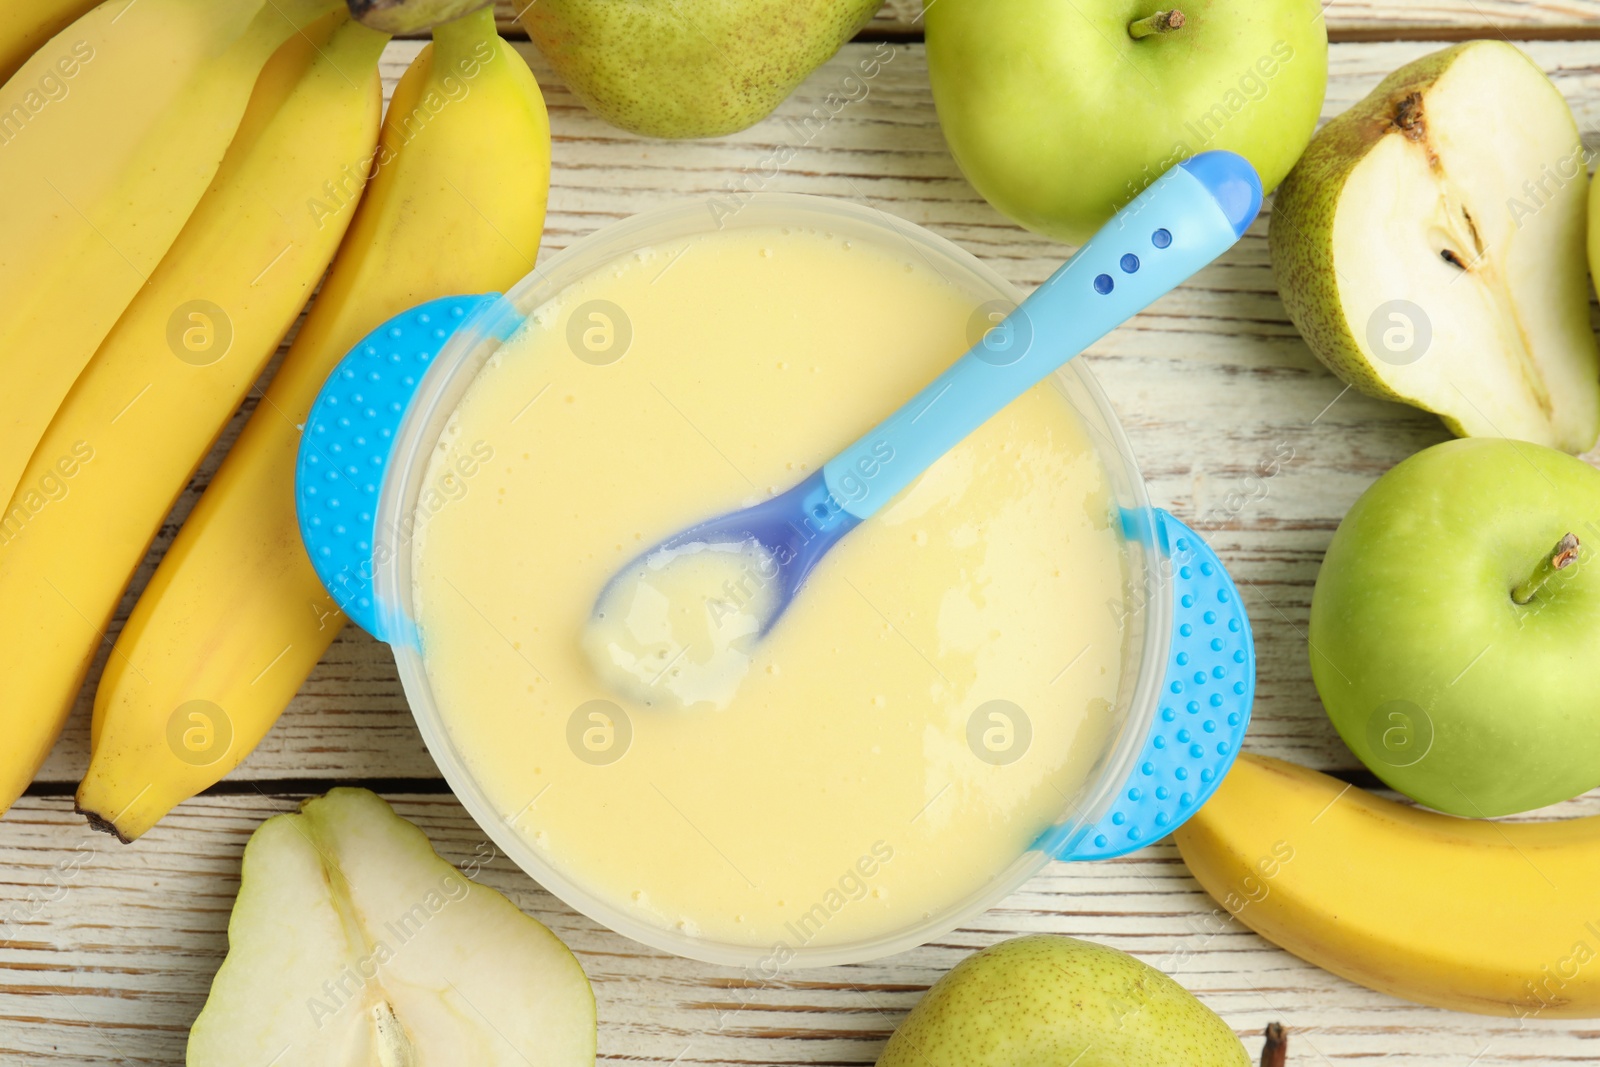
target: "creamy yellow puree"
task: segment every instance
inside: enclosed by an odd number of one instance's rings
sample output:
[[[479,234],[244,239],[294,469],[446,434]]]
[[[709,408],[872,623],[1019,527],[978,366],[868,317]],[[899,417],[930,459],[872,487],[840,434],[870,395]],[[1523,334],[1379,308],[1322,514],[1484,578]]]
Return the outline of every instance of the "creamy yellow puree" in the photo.
[[[640,922],[761,949],[835,945],[888,935],[939,914],[985,886],[1066,811],[1107,741],[1120,672],[1124,564],[1104,473],[1084,427],[1051,381],[1034,388],[971,436],[830,552],[768,635],[727,641],[721,666],[682,680],[706,701],[678,711],[643,704],[638,690],[602,682],[583,648],[598,595],[617,571],[672,532],[787,489],[904,401],[967,347],[972,312],[986,297],[950,283],[910,246],[801,230],[749,228],[683,239],[617,260],[535,313],[470,385],[435,455],[429,485],[448,475],[457,497],[419,512],[414,597],[426,671],[450,737],[505,820],[569,880]],[[721,585],[743,561],[705,555],[696,583]],[[676,625],[657,605],[629,605],[643,635]]]
[[[678,547],[653,551],[623,568],[601,593],[582,641],[603,686],[652,708],[691,708],[701,704],[717,709],[729,707],[751,666],[760,631],[777,610],[777,560],[755,543],[694,542]]]

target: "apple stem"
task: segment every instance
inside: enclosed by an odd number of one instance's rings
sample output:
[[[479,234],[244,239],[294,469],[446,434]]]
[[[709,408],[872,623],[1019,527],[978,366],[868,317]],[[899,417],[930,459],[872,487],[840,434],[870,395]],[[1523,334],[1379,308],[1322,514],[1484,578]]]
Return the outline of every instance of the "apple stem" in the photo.
[[[1288,1047],[1288,1033],[1281,1023],[1274,1022],[1267,1025],[1265,1032],[1265,1038],[1260,1061],[1261,1067],[1285,1067]]]
[[[1137,40],[1153,35],[1166,33],[1183,28],[1186,20],[1182,12],[1177,10],[1159,11],[1130,23],[1128,29],[1130,36]]]
[[[1518,604],[1528,604],[1545,583],[1558,572],[1577,562],[1579,554],[1579,542],[1576,536],[1569,532],[1558,541],[1551,552],[1542,558],[1528,577],[1512,589],[1512,599]]]

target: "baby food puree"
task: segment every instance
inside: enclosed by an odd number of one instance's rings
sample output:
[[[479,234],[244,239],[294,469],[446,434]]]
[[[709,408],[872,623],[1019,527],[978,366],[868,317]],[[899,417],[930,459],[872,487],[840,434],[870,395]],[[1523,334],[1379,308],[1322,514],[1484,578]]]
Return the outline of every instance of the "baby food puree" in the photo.
[[[912,245],[798,229],[744,227],[682,239],[620,258],[537,311],[469,385],[433,458],[416,538],[413,597],[426,673],[451,740],[500,814],[564,878],[638,921],[733,945],[821,947],[900,932],[983,889],[1067,810],[1108,742],[1121,669],[1125,567],[1106,476],[1086,429],[1052,380],[1040,384],[993,418],[831,551],[769,634],[750,635],[746,608],[759,603],[762,570],[736,552],[705,553],[662,598],[713,644],[720,623],[746,627],[712,652],[749,660],[679,676],[672,699],[651,701],[650,676],[608,686],[585,651],[601,589],[647,548],[682,528],[786,490],[906,400],[970,345],[973,313],[985,297],[950,282]]]

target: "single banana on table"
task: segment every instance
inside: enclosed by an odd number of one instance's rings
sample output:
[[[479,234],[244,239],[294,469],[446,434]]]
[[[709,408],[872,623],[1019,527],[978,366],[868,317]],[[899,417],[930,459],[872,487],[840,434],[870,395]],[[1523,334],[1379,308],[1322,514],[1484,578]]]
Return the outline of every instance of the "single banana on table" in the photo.
[[[1245,754],[1209,802],[1174,835],[1183,859],[1204,888],[1235,918],[1293,954],[1359,984],[1411,1001],[1468,1012],[1529,1018],[1600,1018],[1600,816],[1541,823],[1510,823],[1457,818],[1389,801],[1320,773],[1284,761]]]
[[[542,97],[527,64],[497,35],[491,8],[440,27],[396,88],[380,139],[379,166],[312,310],[257,410],[170,548],[117,641],[95,699],[91,764],[77,794],[78,806],[97,825],[129,841],[144,833],[174,806],[224,777],[264,737],[342,627],[344,618],[320,583],[302,546],[295,514],[293,476],[302,427],[317,392],[337,362],[368,333],[394,314],[437,297],[506,289],[532,268],[543,228],[549,171],[549,128]],[[189,740],[170,745],[169,727]]]
[[[89,12],[42,46],[0,90],[0,322],[0,499],[9,499],[48,422],[77,376],[168,250],[214,177],[266,61],[287,39],[340,5],[338,0],[111,0]]]
[[[0,86],[9,80],[19,67],[53,37],[96,6],[100,0],[5,0],[0,6]],[[57,68],[58,81],[48,87],[58,93],[59,76],[72,65]]]
[[[52,420],[0,520],[0,727],[7,741],[0,767],[0,812],[26,788],[61,730],[123,591],[179,494],[294,321],[332,258],[354,211],[326,205],[330,188],[347,201],[360,195],[376,143],[383,103],[377,65],[387,37],[336,12],[288,41],[267,64],[216,178],[167,254],[98,350]]]

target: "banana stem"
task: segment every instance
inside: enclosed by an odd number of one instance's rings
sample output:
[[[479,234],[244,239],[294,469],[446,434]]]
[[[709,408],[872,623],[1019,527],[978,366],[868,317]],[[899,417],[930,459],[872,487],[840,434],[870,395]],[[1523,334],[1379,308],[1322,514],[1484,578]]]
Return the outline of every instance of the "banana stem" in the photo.
[[[480,42],[493,39],[497,34],[493,4],[479,8],[455,19],[435,25],[432,32],[436,50],[458,52],[464,57]]]
[[[1273,1022],[1265,1028],[1265,1039],[1260,1060],[1261,1067],[1285,1067],[1288,1047],[1288,1033],[1281,1023]]]
[[[1579,542],[1575,535],[1569,532],[1558,541],[1551,552],[1541,559],[1529,576],[1512,589],[1512,599],[1519,604],[1528,604],[1545,583],[1558,572],[1577,562],[1579,554]]]
[[[1137,40],[1153,35],[1166,33],[1180,29],[1184,26],[1186,19],[1182,12],[1178,10],[1157,11],[1150,15],[1129,23],[1128,31],[1131,37]]]

